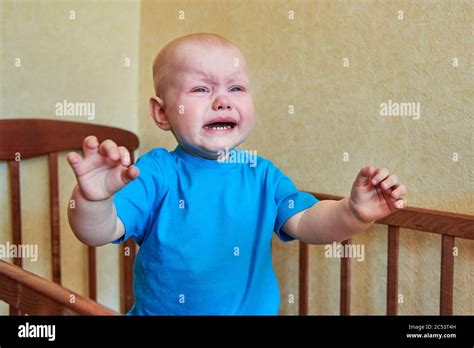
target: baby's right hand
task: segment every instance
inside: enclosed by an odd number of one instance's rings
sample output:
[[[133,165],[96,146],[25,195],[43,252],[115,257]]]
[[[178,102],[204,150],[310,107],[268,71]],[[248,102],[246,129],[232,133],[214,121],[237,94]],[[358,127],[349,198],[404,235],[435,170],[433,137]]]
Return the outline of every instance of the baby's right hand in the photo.
[[[118,146],[111,140],[105,140],[100,144],[95,136],[89,136],[84,139],[83,148],[84,158],[75,152],[71,152],[67,155],[67,159],[73,170],[77,179],[79,188],[84,198],[91,201],[99,201],[109,199],[119,190],[132,180],[139,176],[139,172],[138,168],[130,165],[130,156],[128,150],[122,146]]]

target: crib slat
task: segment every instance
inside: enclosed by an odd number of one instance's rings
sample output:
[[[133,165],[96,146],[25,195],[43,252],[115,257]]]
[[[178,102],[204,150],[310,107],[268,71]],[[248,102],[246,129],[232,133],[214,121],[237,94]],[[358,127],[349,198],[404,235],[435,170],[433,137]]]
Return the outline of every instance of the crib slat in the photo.
[[[303,316],[308,315],[308,277],[309,273],[308,264],[308,244],[301,242],[299,242],[299,293],[298,297],[299,301],[299,315]]]
[[[48,155],[49,174],[50,194],[50,210],[51,232],[51,242],[52,264],[53,281],[56,283],[61,284],[60,248],[60,233],[59,210],[59,199],[58,176],[58,153],[52,153]]]
[[[440,315],[453,315],[453,289],[454,267],[454,258],[453,254],[454,242],[454,237],[452,236],[442,235],[441,258],[441,268],[440,301]]]
[[[22,231],[21,220],[21,209],[20,186],[20,172],[19,161],[9,161],[10,188],[11,209],[12,227],[12,243],[15,245],[22,245],[22,236],[21,229]],[[22,267],[22,258],[13,258],[13,263],[17,266]]]
[[[340,284],[340,315],[350,315],[350,302],[351,266],[350,257],[341,257]],[[351,239],[342,242],[341,244],[343,247],[351,244]]]
[[[399,249],[399,227],[388,225],[388,241],[387,264],[387,298],[386,302],[387,310],[387,315],[394,316],[398,314],[398,283]]]
[[[128,312],[132,307],[134,303],[133,284],[133,268],[134,262],[136,255],[136,246],[135,242],[131,238],[121,245],[120,251],[121,269],[121,312],[124,313]],[[134,164],[134,154],[132,149],[129,149],[130,157],[130,162]]]
[[[12,219],[12,244],[16,245],[18,246],[22,244],[22,236],[21,229],[22,231],[21,220],[21,207],[20,184],[20,166],[19,161],[9,161],[10,190],[11,217]],[[9,310],[10,315],[21,315],[21,312],[18,306],[10,305]],[[19,267],[22,267],[22,259],[19,257],[12,259],[13,264]]]
[[[88,269],[89,291],[89,298],[90,298],[95,301],[97,300],[97,286],[96,265],[96,248],[94,247],[89,246],[88,249]]]
[[[135,243],[131,238],[124,243],[123,242],[121,250],[122,258],[122,285],[121,300],[122,298],[121,311],[124,313],[128,312],[132,307],[134,302],[133,289],[133,263],[135,258],[136,252],[136,247]]]

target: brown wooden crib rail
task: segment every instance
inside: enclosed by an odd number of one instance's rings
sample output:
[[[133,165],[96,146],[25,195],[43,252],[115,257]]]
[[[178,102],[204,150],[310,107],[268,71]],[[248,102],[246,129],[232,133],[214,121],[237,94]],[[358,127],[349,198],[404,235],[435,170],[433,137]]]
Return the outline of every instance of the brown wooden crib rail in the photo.
[[[14,314],[20,315],[118,315],[118,313],[91,300],[73,292],[53,282],[42,278],[19,267],[4,261],[0,259],[0,300],[5,301],[14,309]]]
[[[87,136],[94,135],[101,141],[110,139],[129,150],[132,163],[134,154],[139,145],[139,140],[136,135],[123,129],[86,123],[39,119],[6,119],[0,121],[0,161],[8,161],[10,201],[11,205],[12,229],[12,243],[16,245],[22,245],[21,207],[20,192],[20,174],[21,162],[29,158],[46,155],[48,160],[50,197],[51,245],[52,261],[51,265],[54,283],[61,284],[60,253],[60,219],[58,164],[58,151],[82,150],[83,139]],[[120,252],[121,268],[121,311],[126,312],[133,304],[133,273],[132,269],[135,255],[135,244],[131,239],[122,244]],[[89,297],[93,300],[97,300],[96,259],[96,251],[95,247],[88,247]],[[22,258],[13,258],[13,262],[17,267],[22,267]],[[15,316],[15,308],[10,305],[10,314]],[[61,208],[66,209],[68,204],[63,203]],[[0,288],[4,286],[1,282]]]
[[[387,315],[397,315],[398,277],[399,229],[405,228],[442,235],[441,246],[441,257],[440,264],[441,270],[440,293],[440,315],[453,315],[453,287],[454,263],[453,248],[455,244],[455,238],[462,238],[474,240],[474,216],[412,207],[405,208],[375,222],[387,226],[388,233],[387,282],[387,300],[386,311]],[[309,267],[308,261],[309,255],[308,245],[300,242],[299,259],[299,315],[308,315],[308,289]],[[350,315],[350,291],[351,285],[350,258],[341,258],[340,287],[340,315]],[[343,197],[320,193],[310,193],[320,200],[339,200]],[[341,243],[346,244],[352,243],[350,239]]]

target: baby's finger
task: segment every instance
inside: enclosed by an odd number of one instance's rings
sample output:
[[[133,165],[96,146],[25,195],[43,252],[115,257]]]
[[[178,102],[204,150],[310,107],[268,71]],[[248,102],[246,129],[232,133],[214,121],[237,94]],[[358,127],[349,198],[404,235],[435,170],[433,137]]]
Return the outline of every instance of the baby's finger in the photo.
[[[389,174],[389,173],[388,169],[384,168],[378,168],[375,173],[375,174],[372,179],[372,185],[376,185],[386,178]]]
[[[75,152],[72,152],[68,153],[66,158],[71,167],[75,170],[79,164],[83,161],[83,159],[80,155]]]
[[[98,140],[95,136],[91,135],[91,136],[86,137],[83,142],[83,153],[85,158],[89,157],[89,156],[94,154],[97,153],[99,144]]]
[[[406,188],[405,185],[401,184],[393,187],[393,190],[391,194],[393,198],[398,199],[402,198],[403,194],[404,196],[406,192]]]
[[[99,149],[99,153],[105,156],[108,156],[111,160],[116,161],[120,159],[120,154],[118,149],[116,143],[109,139],[107,139],[101,143]]]
[[[139,176],[139,171],[138,167],[132,166],[131,166],[126,169],[122,171],[122,181],[126,184]]]
[[[119,146],[118,149],[120,154],[121,164],[124,166],[128,167],[130,164],[130,155],[128,149],[123,146]]]
[[[368,166],[363,168],[362,168],[358,174],[354,183],[354,186],[365,186],[370,178],[374,173],[375,172],[375,168],[372,166]]]
[[[381,185],[382,189],[387,190],[391,188],[398,183],[398,179],[397,176],[392,174],[393,175],[390,175],[385,179],[381,182]]]

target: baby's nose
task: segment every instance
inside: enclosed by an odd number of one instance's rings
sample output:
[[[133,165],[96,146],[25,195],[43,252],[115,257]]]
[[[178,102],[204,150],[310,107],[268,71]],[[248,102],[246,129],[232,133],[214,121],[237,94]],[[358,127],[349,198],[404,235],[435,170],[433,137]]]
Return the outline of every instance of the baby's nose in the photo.
[[[220,110],[231,110],[232,108],[231,101],[225,96],[217,96],[214,101],[213,104],[213,108],[215,111]]]

